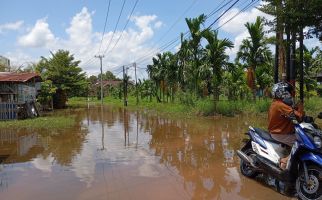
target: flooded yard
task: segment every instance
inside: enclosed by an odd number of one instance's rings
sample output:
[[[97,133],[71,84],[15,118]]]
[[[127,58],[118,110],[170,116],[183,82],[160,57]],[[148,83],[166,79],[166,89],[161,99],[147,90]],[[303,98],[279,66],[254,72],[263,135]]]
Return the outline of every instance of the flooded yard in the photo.
[[[6,200],[39,199],[43,200],[70,199],[90,200],[111,199],[178,199],[291,199],[276,192],[273,188],[254,180],[243,177],[239,170],[239,160],[235,151],[240,148],[246,131],[249,125],[266,126],[266,117],[240,117],[229,118],[223,117],[207,119],[175,119],[165,118],[152,113],[141,111],[131,111],[120,108],[90,106],[85,108],[60,111],[56,115],[75,115],[77,123],[75,127],[65,130],[57,131],[43,130],[5,129],[0,131],[0,200]]]

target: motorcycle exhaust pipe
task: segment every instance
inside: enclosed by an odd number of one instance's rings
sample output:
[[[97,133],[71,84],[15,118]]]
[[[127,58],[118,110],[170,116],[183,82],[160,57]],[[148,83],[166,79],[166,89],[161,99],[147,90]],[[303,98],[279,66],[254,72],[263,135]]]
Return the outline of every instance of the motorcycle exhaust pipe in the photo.
[[[246,154],[239,150],[237,150],[237,154],[239,158],[243,160],[245,163],[246,161],[246,164],[250,165],[255,168],[257,168],[254,163],[253,159],[246,155]]]

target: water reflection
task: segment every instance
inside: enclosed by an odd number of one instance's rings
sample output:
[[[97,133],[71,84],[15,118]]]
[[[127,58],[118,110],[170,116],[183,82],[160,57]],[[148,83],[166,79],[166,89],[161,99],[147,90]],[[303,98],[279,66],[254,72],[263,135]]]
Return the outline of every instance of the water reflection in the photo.
[[[29,198],[36,198],[37,192],[44,195],[42,199],[164,199],[267,199],[267,194],[276,199],[283,199],[284,197],[252,181],[241,176],[239,172],[239,161],[234,152],[241,147],[248,121],[256,121],[260,126],[265,126],[265,120],[256,120],[243,117],[194,120],[164,118],[155,114],[143,111],[134,111],[113,107],[89,106],[82,109],[66,110],[55,114],[63,115],[76,115],[77,125],[71,129],[58,131],[48,134],[48,130],[5,130],[0,132],[0,187],[0,195],[8,199],[25,199],[25,197],[15,197],[12,191],[23,188]],[[44,190],[36,190],[29,185],[20,188],[18,184],[31,183],[37,185],[41,180]],[[45,194],[56,192],[53,198]]]

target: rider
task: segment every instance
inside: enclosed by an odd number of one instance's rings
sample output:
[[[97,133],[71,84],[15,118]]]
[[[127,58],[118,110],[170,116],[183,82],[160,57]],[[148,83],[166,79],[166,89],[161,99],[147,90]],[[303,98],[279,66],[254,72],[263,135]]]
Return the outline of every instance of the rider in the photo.
[[[269,123],[268,125],[268,129],[273,139],[278,141],[291,147],[295,141],[296,137],[294,133],[294,125],[288,117],[293,113],[300,122],[304,114],[303,109],[303,105],[301,102],[297,107],[297,109],[294,109],[293,100],[291,95],[293,92],[293,86],[286,82],[279,82],[274,85],[272,91],[273,101],[270,107],[268,115],[268,119]],[[280,159],[280,166],[282,169],[286,169],[286,164],[290,156]]]

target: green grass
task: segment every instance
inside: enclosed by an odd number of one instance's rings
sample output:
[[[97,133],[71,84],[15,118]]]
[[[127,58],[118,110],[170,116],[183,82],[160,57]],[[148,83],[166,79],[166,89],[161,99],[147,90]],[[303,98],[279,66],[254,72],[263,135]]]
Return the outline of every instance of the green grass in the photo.
[[[320,97],[312,97],[308,99],[305,99],[304,104],[304,109],[307,115],[309,115],[313,117],[316,117],[321,111],[322,113],[322,98]]]
[[[247,113],[248,114],[256,114],[267,113],[268,110],[272,101],[271,99],[260,99],[255,102],[248,100],[231,101],[225,100],[219,100],[215,106],[213,99],[209,98],[201,99],[194,99],[192,103],[188,104],[180,103],[178,100],[173,103],[158,103],[153,99],[151,102],[147,100],[141,100],[137,106],[136,103],[136,97],[130,96],[128,100],[128,107],[133,108],[146,109],[156,111],[162,113],[179,116],[210,116],[216,114],[228,116],[233,116],[237,114]],[[322,98],[318,97],[307,99],[305,101],[305,111],[312,116],[316,116],[320,112],[322,112]],[[123,100],[117,99],[110,97],[104,97],[104,104],[116,106],[123,106]],[[70,106],[87,105],[87,98],[82,98],[78,97],[76,98],[72,98],[68,101]],[[101,102],[95,98],[96,99],[90,99],[89,104],[98,104]]]
[[[75,118],[72,116],[67,117],[57,116],[50,116],[46,117],[42,117],[31,119],[21,120],[5,121],[1,121],[0,124],[0,128],[19,128],[38,129],[51,129],[49,130],[58,129],[63,129],[71,127],[75,125]]]

